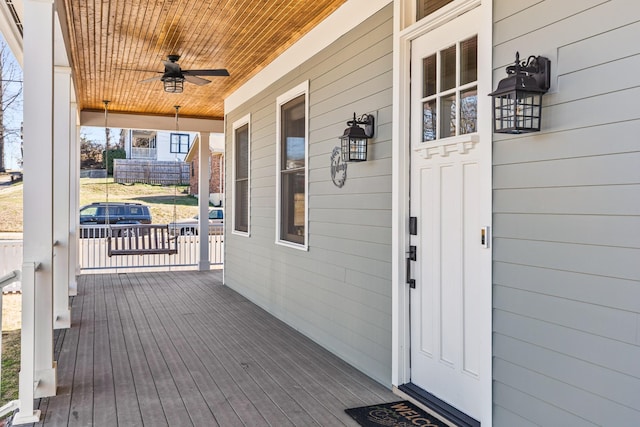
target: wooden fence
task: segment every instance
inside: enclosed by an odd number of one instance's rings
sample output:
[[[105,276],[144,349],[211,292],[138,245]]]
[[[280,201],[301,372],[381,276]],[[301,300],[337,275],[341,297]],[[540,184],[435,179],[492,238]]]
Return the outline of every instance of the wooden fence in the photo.
[[[113,175],[115,183],[142,183],[160,185],[189,185],[190,167],[188,163],[177,161],[162,161],[138,159],[114,159],[114,171]]]

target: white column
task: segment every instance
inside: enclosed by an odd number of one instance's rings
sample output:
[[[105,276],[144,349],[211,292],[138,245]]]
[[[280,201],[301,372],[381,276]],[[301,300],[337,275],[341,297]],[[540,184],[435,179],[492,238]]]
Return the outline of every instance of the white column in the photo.
[[[34,307],[23,307],[23,331],[26,323],[32,323],[34,334],[22,334],[23,348],[33,345],[34,353],[24,352],[22,356],[22,366],[34,366],[34,380],[38,385],[35,391],[35,397],[51,396],[56,394],[56,369],[53,355],[53,148],[53,0],[24,0],[24,7],[24,158],[24,234],[23,263],[40,265],[33,282],[27,281],[28,285],[34,288],[27,291],[33,294],[33,299],[23,300],[23,304]],[[34,386],[20,380],[20,396],[27,392],[24,387]],[[32,319],[24,313],[34,313]],[[22,370],[20,375],[32,375]]]
[[[200,132],[199,153],[198,195],[199,219],[199,248],[198,271],[205,271],[210,269],[209,250],[209,246],[208,242],[209,232],[208,216],[209,204],[210,154],[209,144],[210,132]]]
[[[71,316],[69,305],[69,288],[70,276],[74,276],[69,272],[70,244],[69,222],[70,214],[70,194],[71,182],[70,178],[71,166],[70,121],[71,71],[69,67],[56,66],[54,72],[54,104],[53,175],[53,220],[54,236],[53,280],[54,302],[53,320],[55,329],[70,328]]]
[[[77,296],[77,277],[80,273],[79,255],[80,255],[78,235],[79,223],[79,198],[80,176],[80,128],[78,118],[78,109],[76,101],[70,104],[69,124],[70,156],[70,164],[69,171],[70,175],[69,196],[69,257],[68,261],[69,281],[69,296]]]

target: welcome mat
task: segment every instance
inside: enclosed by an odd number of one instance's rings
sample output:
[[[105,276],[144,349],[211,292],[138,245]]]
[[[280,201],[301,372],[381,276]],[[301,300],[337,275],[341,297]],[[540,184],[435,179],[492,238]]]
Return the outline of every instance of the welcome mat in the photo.
[[[414,426],[437,427],[449,427],[438,419],[408,401],[400,401],[398,402],[386,403],[362,407],[346,409],[345,412],[349,415],[363,427],[376,427],[380,426],[391,427],[405,427]]]

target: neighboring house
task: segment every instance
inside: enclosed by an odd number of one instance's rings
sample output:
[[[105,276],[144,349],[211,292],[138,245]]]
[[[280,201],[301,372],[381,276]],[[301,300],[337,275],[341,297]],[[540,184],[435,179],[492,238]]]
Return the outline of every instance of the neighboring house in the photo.
[[[200,129],[206,137],[225,126],[225,284],[400,395],[409,395],[468,425],[523,426],[640,425],[640,77],[634,72],[640,68],[640,9],[636,0],[442,0],[347,0],[330,16],[225,98],[224,120],[208,120]],[[64,238],[73,237],[74,213],[53,215],[53,203],[69,210],[74,182],[57,178],[52,186],[35,186],[25,180],[25,212],[46,208],[56,223],[34,216],[25,221],[24,270],[42,265],[34,304],[25,298],[36,316],[33,336],[50,341],[51,299],[68,305],[68,281],[51,279],[51,274],[75,273],[74,251],[67,250],[69,262],[63,263]],[[491,96],[518,51],[523,59],[541,54],[551,60],[551,88],[543,98],[541,132],[518,134],[494,134]],[[336,154],[344,131],[353,115],[371,114],[376,121],[365,162],[343,163]],[[25,121],[51,120],[51,110],[37,109],[68,96],[63,126],[77,119],[68,76],[66,90],[25,92]],[[68,148],[41,153],[25,144],[25,172],[48,168],[69,173]],[[31,17],[50,24],[51,4],[29,0]],[[31,61],[53,40],[31,32]],[[52,141],[48,134],[51,125],[28,129],[32,141]],[[189,147],[179,138],[174,139],[181,155],[187,155]],[[41,360],[53,353],[52,348],[34,351]],[[68,143],[70,132],[54,139],[56,145]],[[55,378],[55,364],[39,377]],[[55,298],[43,292],[54,287]],[[33,362],[33,351],[22,358]]]
[[[216,206],[222,206],[224,197],[224,134],[211,135],[209,147],[210,153],[208,165],[210,170],[209,189],[211,203]],[[198,195],[199,157],[199,139],[196,137],[184,161],[188,163],[190,167],[190,186],[189,193],[193,195]]]
[[[174,132],[150,130],[128,129],[122,129],[121,134],[128,159],[144,159],[162,161],[173,161],[175,160],[184,161],[187,154],[191,148],[197,136],[197,132],[176,131]]]

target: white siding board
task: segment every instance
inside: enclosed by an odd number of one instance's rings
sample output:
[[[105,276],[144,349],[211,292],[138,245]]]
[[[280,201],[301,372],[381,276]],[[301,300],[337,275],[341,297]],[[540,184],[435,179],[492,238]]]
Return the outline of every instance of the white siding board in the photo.
[[[376,243],[385,245],[391,240],[391,230],[387,227],[381,227],[346,224],[337,224],[334,222],[326,222],[312,221],[313,230],[316,235],[338,239],[346,239],[364,242]]]
[[[627,375],[636,379],[640,376],[640,366],[637,362],[640,356],[639,346],[587,333],[570,328],[552,324],[539,320],[525,317],[496,308],[494,314],[495,329],[498,334],[503,335],[563,354],[567,356]],[[526,388],[526,383],[520,385]],[[614,359],[610,355],[615,355]]]
[[[543,2],[545,0],[521,0],[517,2],[509,1],[511,2],[495,2],[493,9],[493,18],[496,23],[501,21],[515,14],[520,13],[539,3]]]
[[[637,280],[626,280],[575,272],[552,270],[546,268],[499,262],[494,262],[494,284],[530,291],[571,300],[640,313],[640,287]]]
[[[515,5],[511,6],[512,12],[509,18],[495,22],[493,31],[494,43],[499,44],[504,41],[511,40],[520,37],[524,34],[529,35],[546,31],[553,33],[554,25],[562,25],[566,28],[570,23],[571,17],[577,15],[597,6],[607,2],[610,0],[581,0],[580,2],[568,1],[542,1],[528,7],[524,4],[519,6],[520,12],[513,10]]]
[[[523,214],[516,215],[500,214],[495,214],[493,219],[494,229],[494,238],[505,237],[505,238],[579,244],[625,247],[640,249],[640,217],[630,216],[559,215],[545,215]]]
[[[529,384],[523,391],[536,397],[540,400],[574,415],[575,419],[572,423],[569,417],[561,419],[557,416],[548,424],[567,426],[583,426],[588,423],[593,423],[597,425],[633,426],[640,416],[640,412],[633,409],[599,397],[562,382],[496,358],[494,363],[500,375],[496,375],[496,380],[502,381],[503,375],[512,378],[518,378],[520,384]]]
[[[499,238],[494,240],[494,261],[499,261],[547,268],[552,269],[579,272],[590,274],[637,281],[640,277],[640,250],[614,247],[594,246],[558,243],[516,240]]]
[[[638,411],[640,403],[640,386],[633,378],[605,368],[569,357],[565,355],[529,344],[525,342],[504,336],[498,336],[494,342],[495,352],[494,356],[498,358],[505,356],[517,355],[519,360],[523,360],[528,368],[543,375],[555,378],[567,384],[583,390],[595,390],[595,394],[605,399],[611,399]]]
[[[613,339],[632,344],[636,343],[636,329],[637,313],[575,301],[511,288],[496,286],[494,290],[494,303],[495,307],[516,313],[520,315],[563,326],[596,335]],[[640,383],[637,387],[640,391]]]
[[[592,422],[568,413],[563,409],[555,406],[553,402],[548,403],[540,400],[532,400],[528,389],[520,390],[511,387],[498,381],[494,382],[494,425],[499,426],[515,426],[520,427],[548,425],[567,427],[572,426],[581,427],[596,426],[598,425]],[[523,408],[516,414],[505,408]]]
[[[331,206],[315,206],[311,215],[312,221],[335,222],[337,217],[339,217],[340,223],[348,225],[381,226],[390,222],[392,213],[388,207],[385,209],[381,208],[373,211],[373,209],[364,211],[353,209],[342,209]]]
[[[637,136],[640,132],[640,120],[626,121],[568,130],[557,132],[547,132],[539,134],[531,134],[508,138],[502,138],[494,140],[494,151],[493,162],[494,166],[508,164],[591,156],[636,152],[640,149]],[[615,134],[615,138],[610,137]]]
[[[541,189],[537,188],[525,189],[499,189],[494,191],[494,213],[539,213],[589,215],[640,215],[640,207],[638,203],[640,199],[640,185],[628,184],[629,185],[581,187],[570,188],[566,187]]]
[[[544,0],[548,7],[546,11],[547,17],[537,20],[526,13],[518,14],[500,22],[501,29],[494,33],[494,42],[493,59],[495,68],[503,70],[505,66],[513,63],[516,51],[520,51],[521,55],[541,55],[548,56],[553,60],[552,67],[552,76],[558,75],[554,69],[557,65],[557,52],[559,48],[613,29],[627,25],[639,19],[637,13],[629,13],[637,10],[637,2],[633,0],[592,0],[587,3],[593,7],[587,9],[582,6],[583,2],[569,2],[561,0]],[[571,14],[562,19],[557,18],[559,7],[566,7],[584,9],[584,12]],[[494,4],[501,3],[505,0],[495,0]],[[531,30],[523,31],[522,25],[526,28]],[[543,21],[547,25],[540,25]]]
[[[558,52],[559,57],[558,62],[558,74],[561,75],[579,70],[590,68],[610,62],[615,62],[625,58],[635,56],[640,54],[640,46],[636,43],[621,43],[620,40],[634,40],[640,32],[640,22],[630,22],[629,24],[607,31],[592,36],[561,47]],[[634,14],[630,12],[626,19],[630,20],[634,18]],[[636,12],[635,19],[637,20],[639,16]],[[591,52],[586,56],[584,52]],[[617,78],[625,76],[618,75]]]
[[[493,170],[494,174],[495,188],[530,188],[592,186],[626,184],[632,182],[640,182],[640,151],[633,153],[616,154],[526,163],[495,166]]]
[[[548,97],[545,101],[552,105],[577,99],[601,95],[606,93],[619,91],[635,87],[638,85],[637,77],[627,71],[631,69],[637,69],[640,63],[640,55],[636,55],[624,58],[559,76],[558,79],[558,91]],[[602,79],[601,75],[615,75],[617,78],[609,79]]]

